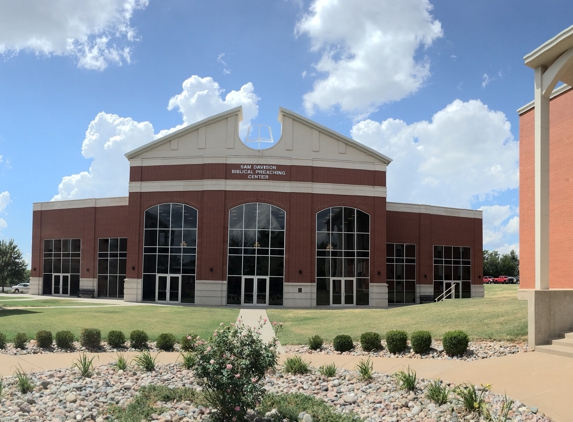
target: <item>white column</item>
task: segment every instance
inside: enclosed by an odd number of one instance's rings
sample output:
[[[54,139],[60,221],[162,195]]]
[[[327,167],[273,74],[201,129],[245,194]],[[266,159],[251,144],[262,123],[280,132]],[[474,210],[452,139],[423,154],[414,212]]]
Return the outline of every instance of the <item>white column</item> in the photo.
[[[543,85],[544,67],[537,67],[535,71],[535,143],[534,147],[535,195],[535,290],[549,290],[549,285],[549,113],[550,93],[544,96]]]

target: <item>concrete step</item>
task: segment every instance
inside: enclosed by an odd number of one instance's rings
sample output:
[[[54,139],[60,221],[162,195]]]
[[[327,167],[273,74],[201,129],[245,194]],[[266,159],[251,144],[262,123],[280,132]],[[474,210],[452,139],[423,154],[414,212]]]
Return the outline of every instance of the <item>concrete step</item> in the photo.
[[[559,336],[563,338],[569,338],[573,339],[573,332],[567,332],[565,333],[560,333]]]
[[[557,346],[573,348],[573,337],[564,337],[566,338],[555,339],[551,340],[551,345],[555,345]]]
[[[535,349],[536,352],[550,354],[560,356],[573,358],[573,348],[555,345],[544,345],[542,346],[536,346]]]

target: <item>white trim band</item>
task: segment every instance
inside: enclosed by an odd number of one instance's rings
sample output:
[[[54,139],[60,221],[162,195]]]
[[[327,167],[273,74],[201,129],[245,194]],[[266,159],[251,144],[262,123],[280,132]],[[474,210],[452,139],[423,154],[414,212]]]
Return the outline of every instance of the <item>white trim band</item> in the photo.
[[[564,84],[554,90],[551,94],[550,99],[551,99],[571,89],[572,88],[570,85]],[[535,105],[533,100],[531,102],[523,106],[517,110],[518,115],[524,114],[526,112],[534,108]]]
[[[442,207],[426,205],[413,204],[399,203],[387,202],[387,211],[415,213],[439,215],[454,217],[475,218],[483,219],[482,211],[478,210],[474,210],[453,208]]]
[[[73,200],[59,201],[43,202],[33,203],[33,211],[57,210],[62,209],[87,208],[92,207],[101,207],[124,206],[128,206],[128,197],[116,197],[114,198],[105,198]]]

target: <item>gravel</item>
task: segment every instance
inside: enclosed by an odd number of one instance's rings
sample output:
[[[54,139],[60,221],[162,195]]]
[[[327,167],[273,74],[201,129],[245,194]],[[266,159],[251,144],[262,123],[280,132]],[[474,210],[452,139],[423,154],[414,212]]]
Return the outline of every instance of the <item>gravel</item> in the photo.
[[[137,371],[131,368],[124,372],[110,364],[97,367],[92,378],[82,378],[76,368],[71,368],[28,374],[35,387],[33,393],[21,394],[16,387],[17,380],[13,377],[3,378],[4,390],[0,399],[0,422],[15,421],[93,421],[102,422],[111,418],[106,413],[110,405],[126,406],[142,387],[150,384],[201,389],[191,372],[176,364],[160,365],[155,372]],[[478,416],[466,413],[452,393],[448,404],[439,406],[426,399],[424,390],[430,381],[420,379],[417,388],[413,393],[397,389],[395,379],[391,376],[375,372],[372,382],[362,382],[355,371],[338,370],[336,378],[327,378],[315,373],[294,376],[278,371],[262,380],[267,391],[276,393],[299,392],[312,395],[329,403],[342,413],[355,412],[368,422],[381,421],[451,421],[480,420]],[[187,402],[156,403],[158,410],[151,420],[179,422],[209,420],[210,409]],[[535,408],[531,408],[519,402],[514,402],[509,416],[512,421],[550,421]],[[486,391],[485,398],[493,412],[497,413],[502,404],[503,397]],[[309,422],[306,412],[301,412],[302,418]]]
[[[35,340],[32,340],[27,343],[27,347],[24,349],[15,348],[13,343],[7,343],[5,348],[0,350],[0,354],[13,355],[17,356],[24,355],[46,354],[55,353],[96,352],[94,353],[115,352],[140,352],[141,350],[128,347],[120,348],[114,348],[110,346],[105,342],[102,342],[100,347],[96,349],[88,349],[84,347],[78,342],[73,342],[73,349],[59,349],[54,342],[51,348],[41,348],[37,346]],[[148,342],[148,346],[147,350],[151,352],[159,352],[155,342]],[[177,352],[181,351],[180,346],[176,344],[173,351]],[[126,343],[128,346],[129,342]]]

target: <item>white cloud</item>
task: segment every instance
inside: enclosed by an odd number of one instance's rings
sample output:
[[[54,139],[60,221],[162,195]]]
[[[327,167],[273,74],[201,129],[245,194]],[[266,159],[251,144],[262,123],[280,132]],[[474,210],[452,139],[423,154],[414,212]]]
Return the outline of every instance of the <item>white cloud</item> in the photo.
[[[486,74],[484,74],[482,78],[482,87],[485,88],[491,81],[495,80],[495,78],[491,78]]]
[[[410,124],[400,120],[389,119],[379,123],[371,120],[362,121],[354,125],[351,131],[352,138],[394,159],[387,171],[388,199],[392,201],[423,203],[436,205],[467,208],[477,201],[483,200],[506,190],[518,188],[518,142],[514,140],[509,122],[503,113],[491,110],[477,99],[466,102],[456,100],[433,116],[431,122],[423,121]]]
[[[81,68],[104,70],[110,62],[120,65],[124,62],[130,63],[131,52],[129,44],[137,40],[135,30],[130,23],[134,11],[146,9],[149,0],[84,0],[80,1],[66,0],[34,0],[22,1],[0,0],[0,54],[12,55],[25,51],[41,55],[61,55],[74,57]]]
[[[195,75],[183,82],[183,91],[169,100],[168,110],[178,108],[183,117],[183,123],[173,128],[154,133],[154,128],[150,122],[137,122],[132,119],[102,112],[90,123],[82,147],[82,156],[92,160],[89,170],[63,177],[58,187],[58,193],[51,200],[62,200],[101,197],[126,196],[128,192],[129,166],[123,154],[183,127],[242,104],[244,117],[240,131],[245,132],[252,119],[258,114],[257,97],[254,92],[254,87],[250,82],[242,86],[239,91],[230,91],[223,100],[221,96],[224,91],[211,77],[201,78]]]
[[[4,211],[5,209],[11,201],[10,199],[10,195],[8,191],[3,191],[5,192],[0,193],[0,212]],[[7,222],[2,218],[0,218],[0,229],[6,228],[7,226]]]
[[[515,245],[519,229],[519,218],[517,209],[508,205],[492,205],[490,206],[483,206],[479,208],[483,213],[483,237],[484,249],[493,250],[497,250],[501,253],[507,253],[512,249],[520,251]]]
[[[327,76],[314,82],[313,90],[304,95],[304,104],[307,114],[312,115],[317,108],[326,110],[338,105],[342,111],[364,117],[382,104],[399,100],[417,91],[430,74],[428,58],[418,56],[421,47],[427,48],[438,38],[442,36],[441,24],[430,15],[433,6],[426,0],[375,1],[369,0],[339,1],[335,0],[314,0],[308,13],[303,16],[294,29],[297,35],[308,35],[311,41],[311,50],[322,54],[315,68]]]

